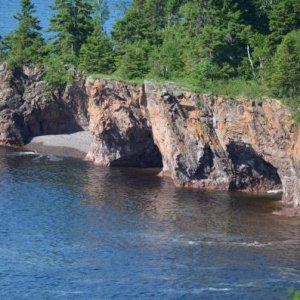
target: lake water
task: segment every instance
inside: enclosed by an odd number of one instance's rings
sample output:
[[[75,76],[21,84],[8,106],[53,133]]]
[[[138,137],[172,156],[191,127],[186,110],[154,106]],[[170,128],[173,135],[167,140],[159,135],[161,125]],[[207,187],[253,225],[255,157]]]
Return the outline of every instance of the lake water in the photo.
[[[8,33],[14,30],[17,25],[17,21],[14,17],[20,9],[20,0],[0,0],[0,35],[4,36]],[[46,30],[49,24],[49,20],[51,16],[52,12],[48,7],[53,4],[55,0],[32,0],[32,3],[34,3],[36,10],[36,15],[39,19],[44,30],[44,34],[47,36]],[[105,26],[108,31],[110,30],[114,21],[120,16],[120,12],[116,8],[116,4],[119,0],[109,0],[107,1],[110,11],[110,18]]]
[[[288,299],[288,287],[300,288],[300,220],[271,215],[277,203],[271,198],[219,192],[211,193],[178,189],[167,179],[160,178],[148,171],[112,168],[107,170],[79,160],[26,153],[0,148],[0,299],[231,299]]]

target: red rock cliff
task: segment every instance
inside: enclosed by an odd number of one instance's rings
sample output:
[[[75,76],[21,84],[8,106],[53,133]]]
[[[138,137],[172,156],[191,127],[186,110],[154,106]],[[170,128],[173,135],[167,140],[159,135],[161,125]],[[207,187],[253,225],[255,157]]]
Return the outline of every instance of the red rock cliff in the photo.
[[[250,101],[243,99],[228,100],[223,98],[196,94],[180,90],[174,86],[164,88],[149,82],[140,87],[134,87],[125,83],[103,80],[89,81],[86,86],[89,97],[90,128],[93,135],[93,142],[87,158],[102,166],[117,165],[140,166],[162,167],[162,174],[171,177],[176,185],[190,187],[210,189],[241,190],[260,192],[283,188],[283,200],[300,207],[299,165],[300,149],[300,130],[293,120],[289,109],[276,100],[267,99]]]

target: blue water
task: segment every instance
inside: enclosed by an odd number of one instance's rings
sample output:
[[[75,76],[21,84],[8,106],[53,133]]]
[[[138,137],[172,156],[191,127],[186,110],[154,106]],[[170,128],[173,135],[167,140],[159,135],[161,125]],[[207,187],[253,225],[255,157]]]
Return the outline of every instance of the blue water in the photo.
[[[0,35],[4,36],[15,29],[17,25],[17,21],[14,17],[20,9],[20,0],[0,0]],[[45,36],[50,34],[46,32],[52,12],[48,7],[53,4],[55,0],[32,0],[32,3],[34,3],[36,10],[36,15],[41,22]],[[109,0],[107,1],[110,11],[110,17],[105,26],[107,31],[111,30],[113,24],[115,20],[119,18],[121,13],[116,7],[117,0]]]
[[[0,148],[0,299],[239,299],[289,299],[288,287],[300,288],[300,220],[280,217],[271,214],[276,202],[271,198],[217,192],[208,193],[178,189],[168,180],[143,171],[122,169],[103,169],[75,159],[33,155]]]

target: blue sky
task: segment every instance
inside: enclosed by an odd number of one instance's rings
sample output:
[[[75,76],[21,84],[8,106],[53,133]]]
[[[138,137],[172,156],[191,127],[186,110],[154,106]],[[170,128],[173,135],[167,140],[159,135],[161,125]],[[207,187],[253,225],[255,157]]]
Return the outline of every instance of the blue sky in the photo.
[[[18,22],[14,19],[14,15],[19,11],[20,7],[20,0],[0,0],[0,35],[4,36],[6,34],[13,30],[16,26]],[[36,14],[39,18],[41,22],[43,29],[46,29],[49,23],[49,19],[51,15],[51,10],[49,9],[49,5],[53,4],[54,0],[31,0],[35,5],[37,13]],[[107,30],[111,29],[112,24],[118,16],[118,12],[115,7],[115,3],[119,0],[107,0],[110,10],[110,18],[106,25]]]

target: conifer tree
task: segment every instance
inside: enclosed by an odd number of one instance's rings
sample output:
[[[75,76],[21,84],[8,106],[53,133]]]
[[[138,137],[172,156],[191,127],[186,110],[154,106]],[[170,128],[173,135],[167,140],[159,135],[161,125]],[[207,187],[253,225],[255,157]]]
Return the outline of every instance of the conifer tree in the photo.
[[[110,41],[103,31],[99,24],[98,20],[95,25],[95,28],[91,36],[89,36],[86,43],[81,47],[80,54],[79,67],[83,70],[87,71],[89,73],[110,73],[114,70],[113,52],[112,47]]]
[[[273,45],[278,45],[283,39],[286,34],[294,30],[300,29],[300,0],[281,0],[275,5],[273,5],[270,15],[270,28],[271,32],[270,39]]]
[[[296,31],[293,31],[287,34],[284,38],[282,42],[278,47],[276,53],[273,58],[273,68],[271,68],[271,77],[269,83],[275,95],[275,96],[286,97],[294,97],[300,94],[300,30]]]
[[[117,74],[124,78],[133,79],[142,78],[146,76],[150,70],[149,65],[149,51],[150,47],[148,42],[146,40],[143,40],[128,44],[124,50],[125,54],[123,56],[119,57]]]
[[[42,58],[43,39],[41,35],[41,29],[39,20],[34,16],[35,11],[33,3],[29,0],[21,0],[21,10],[15,18],[18,20],[18,26],[15,32],[7,37],[6,41],[9,42],[5,45],[9,45],[10,49],[8,61],[12,67],[16,67],[23,64],[41,62]]]
[[[50,21],[50,26],[49,31],[55,33],[52,37],[53,41],[51,48],[51,52],[59,55],[64,62],[76,64],[81,47],[87,40],[88,36],[92,33],[93,29],[92,12],[93,14],[93,6],[90,2],[82,0],[55,0],[55,4],[50,8],[55,11]]]
[[[104,27],[104,23],[108,20],[109,16],[109,10],[108,5],[106,0],[92,0],[94,5],[95,15],[96,16],[95,19],[100,27],[103,29]]]

